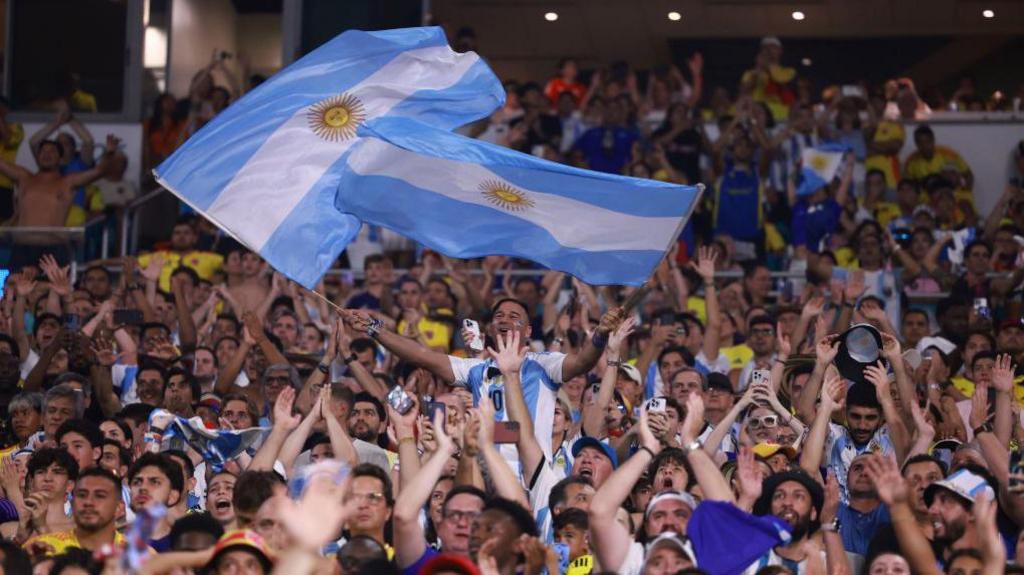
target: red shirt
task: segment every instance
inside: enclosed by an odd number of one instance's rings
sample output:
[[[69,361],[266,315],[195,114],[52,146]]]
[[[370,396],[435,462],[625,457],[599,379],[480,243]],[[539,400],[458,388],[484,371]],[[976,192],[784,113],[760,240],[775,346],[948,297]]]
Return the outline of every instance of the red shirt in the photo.
[[[550,80],[545,89],[545,96],[550,100],[553,105],[557,105],[560,94],[567,91],[571,93],[577,106],[581,103],[587,89],[582,83],[576,82],[569,83],[564,81],[561,77],[557,77]]]

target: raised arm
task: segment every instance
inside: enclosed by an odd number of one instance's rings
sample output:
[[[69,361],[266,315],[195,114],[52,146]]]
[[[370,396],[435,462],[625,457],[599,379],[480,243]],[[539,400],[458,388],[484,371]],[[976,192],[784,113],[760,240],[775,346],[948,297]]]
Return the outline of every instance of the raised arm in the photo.
[[[803,422],[808,423],[815,421],[815,405],[824,377],[827,368],[832,362],[838,352],[838,338],[832,335],[820,337],[815,347],[816,359],[812,373],[798,399],[796,408],[796,412]]]
[[[589,372],[597,362],[607,343],[609,335],[621,324],[625,316],[625,311],[621,308],[617,307],[610,310],[603,315],[592,337],[584,342],[581,349],[578,353],[567,355],[563,362],[562,375],[562,381],[568,381],[577,376]]]
[[[89,166],[93,166],[95,162],[95,142],[93,136],[86,126],[78,119],[72,115],[67,122],[66,125],[77,135],[81,142],[81,146],[79,151],[82,161]],[[112,151],[109,147],[106,151]]]
[[[22,183],[29,177],[32,175],[30,171],[19,165],[0,158],[0,173],[8,177],[16,183]]]
[[[183,353],[194,350],[197,345],[197,333],[196,326],[189,309],[188,303],[186,299],[184,281],[191,281],[186,276],[178,275],[172,279],[171,286],[179,328],[179,334]]]
[[[706,318],[706,326],[702,350],[706,359],[710,364],[716,361],[719,356],[721,320],[717,289],[714,282],[715,267],[718,257],[717,251],[714,247],[700,246],[698,250],[697,264],[691,262],[691,266],[700,276],[703,282]]]
[[[438,447],[406,485],[402,485],[393,508],[395,556],[398,566],[404,569],[415,563],[427,549],[422,525],[419,520],[419,514],[427,503],[436,483],[441,476],[450,458],[455,451],[455,445],[444,429],[445,425],[438,411],[434,424],[434,428]],[[402,439],[414,453],[416,444],[411,438]]]
[[[615,572],[619,571],[625,560],[633,540],[627,528],[615,519],[617,511],[630,494],[635,483],[643,474],[649,464],[661,449],[660,443],[651,432],[647,423],[648,414],[645,408],[641,411],[639,436],[641,447],[636,453],[610,475],[593,497],[588,512],[591,547],[598,562],[606,571]]]
[[[519,331],[509,331],[504,338],[498,333],[497,341],[498,351],[488,347],[489,352],[495,359],[504,379],[509,420],[519,422],[520,427],[519,438],[516,444],[525,477],[532,477],[544,460],[544,454],[535,436],[533,422],[525,401],[520,376],[520,369],[526,357],[528,347],[521,347]],[[481,434],[493,427],[493,414],[491,409],[483,410],[483,406],[490,401],[481,401],[481,418],[491,413],[491,421],[481,421]],[[486,457],[488,455],[486,441],[481,437],[481,449]],[[530,508],[529,503],[525,507]]]
[[[734,404],[732,408],[720,422],[716,424],[704,443],[704,448],[710,456],[714,456],[720,451],[722,442],[740,416],[752,402],[756,388],[755,386],[748,386],[742,397]]]
[[[292,387],[287,387],[279,393],[274,405],[274,418],[272,430],[251,461],[247,470],[272,470],[275,462],[280,458],[290,478],[293,461],[298,454],[298,450],[290,450],[286,455],[283,448],[288,440],[292,440],[291,445],[297,444],[300,450],[317,416],[311,412],[305,419],[300,420],[301,416],[292,412],[296,393]],[[319,401],[314,407],[315,412],[321,410]]]
[[[895,461],[887,457],[870,457],[866,463],[867,474],[874,484],[879,497],[889,508],[896,537],[903,555],[907,560],[913,573],[923,575],[941,575],[935,556],[931,548],[931,543],[922,532],[909,504],[909,489]]]
[[[874,384],[877,398],[882,408],[882,413],[890,434],[898,462],[905,462],[911,443],[909,433],[905,424],[897,409],[891,394],[891,385],[884,366],[880,360],[876,365],[868,365],[864,371],[866,379]]]
[[[493,440],[493,430],[495,422],[495,416],[492,404],[488,401],[481,401],[478,413],[480,423],[479,440],[480,453],[487,465],[496,491],[499,496],[518,502],[526,509],[532,508],[524,487],[499,451]],[[526,432],[520,427],[520,437]]]
[[[362,311],[356,310],[345,310],[344,317],[346,324],[356,331],[367,335],[373,338],[401,360],[426,368],[447,383],[454,383],[455,376],[449,359],[446,354],[433,351],[410,339],[389,331],[383,331],[383,322]]]
[[[844,381],[833,372],[825,383],[825,388],[821,394],[821,401],[813,424],[804,445],[800,460],[800,467],[806,471],[813,477],[819,477],[821,464],[824,456],[824,450],[829,431],[829,425],[832,414],[842,408],[842,402],[839,398],[843,391]]]
[[[108,134],[106,140],[106,149],[99,163],[87,170],[65,176],[71,187],[79,187],[88,185],[104,176],[106,173],[108,164],[110,160],[114,155],[120,143],[120,139],[116,137],[112,134]]]
[[[32,135],[29,140],[29,147],[34,159],[38,162],[38,150],[43,141],[50,137],[62,125],[71,118],[70,110],[66,102],[60,100],[57,105],[57,112],[53,120],[46,124]]]
[[[706,451],[698,447],[693,449],[689,449],[696,441],[704,424],[704,405],[701,396],[692,392],[687,399],[686,407],[687,413],[683,423],[682,440],[689,464],[702,491],[704,500],[712,500],[734,502],[732,490],[717,466]]]
[[[330,383],[322,387],[320,401],[321,417],[324,419],[334,458],[344,462],[352,468],[359,463],[359,457],[345,427],[341,423],[330,407],[332,389]]]

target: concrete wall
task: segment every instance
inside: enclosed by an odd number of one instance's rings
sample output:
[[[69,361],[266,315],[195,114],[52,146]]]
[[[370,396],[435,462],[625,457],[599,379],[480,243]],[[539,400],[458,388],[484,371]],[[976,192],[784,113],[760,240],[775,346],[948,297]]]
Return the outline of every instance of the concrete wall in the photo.
[[[280,69],[282,65],[282,27],[280,14],[245,14],[237,16],[236,25],[236,43],[240,61],[246,64],[248,69],[248,74],[262,74],[268,77]]]
[[[178,97],[187,97],[192,76],[198,71],[209,64],[215,51],[226,51],[237,55],[236,28],[236,14],[230,0],[174,0],[171,11],[170,56],[168,86],[168,91]],[[228,85],[221,79],[217,79],[217,84]],[[228,62],[228,67],[233,66],[237,59]]]

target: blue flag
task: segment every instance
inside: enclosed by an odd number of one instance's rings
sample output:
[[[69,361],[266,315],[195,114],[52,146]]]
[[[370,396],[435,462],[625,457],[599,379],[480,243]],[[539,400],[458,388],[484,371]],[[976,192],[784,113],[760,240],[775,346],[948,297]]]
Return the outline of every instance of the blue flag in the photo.
[[[484,117],[504,103],[504,88],[485,62],[473,53],[458,54],[449,47],[442,28],[432,27],[369,32],[346,31],[272,77],[215,117],[154,171],[158,181],[202,215],[263,256],[275,269],[311,289],[359,230],[360,221],[333,208],[344,156],[360,141],[356,129],[367,120],[387,116],[412,117],[446,131]]]
[[[383,118],[366,123],[358,132],[365,140],[347,159],[349,168],[342,176],[336,202],[337,209],[369,223],[390,228],[449,256],[467,258],[496,254],[525,258],[573,275],[591,284],[639,285],[646,281],[676,238],[700,198],[699,188],[584,170],[559,164],[400,118]]]
[[[813,148],[804,149],[801,156],[801,166],[800,182],[797,188],[797,196],[809,195],[826,186],[835,178],[841,168],[844,155],[849,149],[846,145],[836,143],[825,143]]]

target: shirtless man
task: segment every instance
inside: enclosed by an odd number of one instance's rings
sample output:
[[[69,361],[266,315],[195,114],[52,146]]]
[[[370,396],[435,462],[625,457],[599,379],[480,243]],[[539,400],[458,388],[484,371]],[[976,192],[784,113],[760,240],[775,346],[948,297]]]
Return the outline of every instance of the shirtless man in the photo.
[[[121,141],[113,135],[107,135],[106,151],[99,163],[88,170],[62,176],[59,171],[63,148],[57,141],[45,140],[39,144],[37,155],[39,171],[34,173],[19,165],[0,159],[0,172],[15,182],[18,191],[14,227],[63,227],[77,187],[89,185],[105,173],[109,160]],[[69,263],[70,253],[65,237],[46,233],[17,235],[12,240],[12,255],[10,266],[15,271],[26,265],[34,265],[45,254],[52,254],[61,266]]]
[[[228,265],[233,271],[237,269],[237,273],[228,272],[228,289],[240,309],[236,309],[236,313],[240,315],[245,311],[259,309],[270,292],[270,283],[267,271],[267,265],[257,253],[239,248],[228,255]]]

